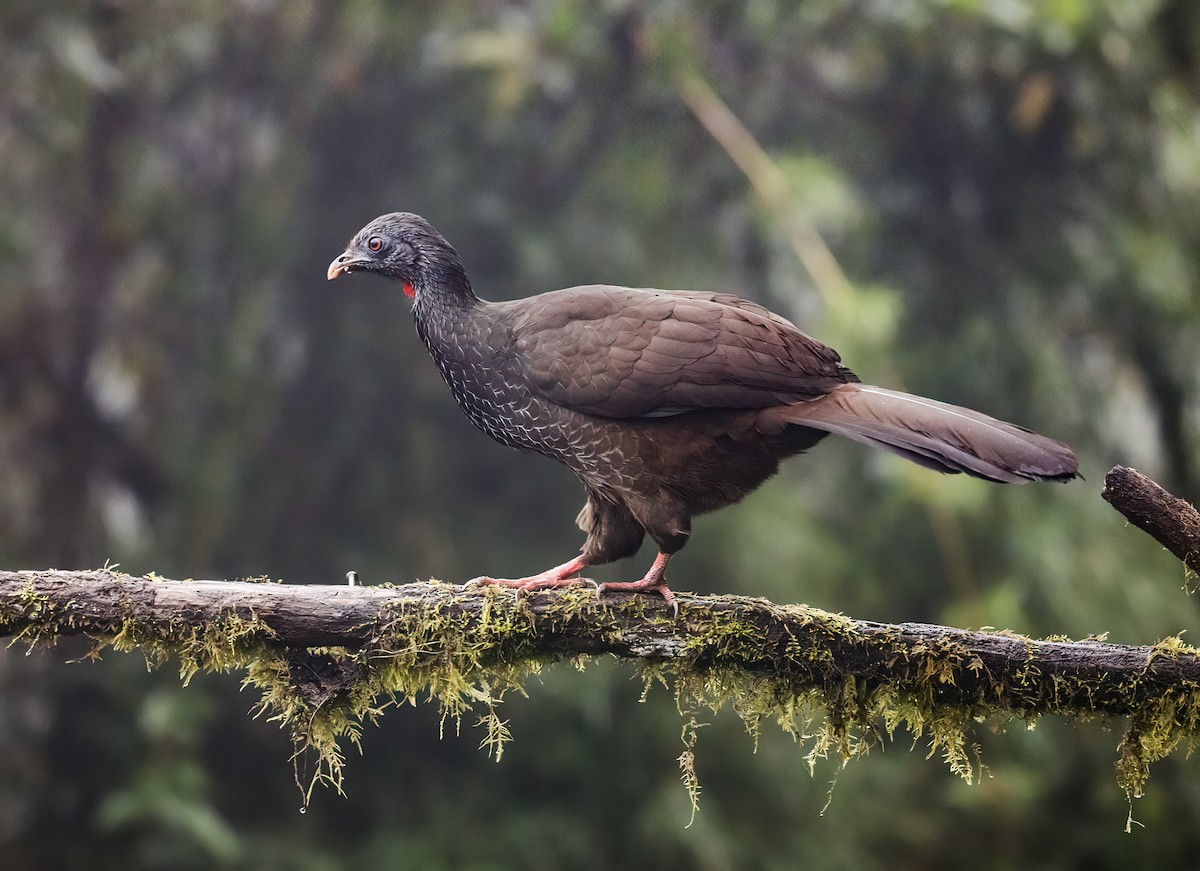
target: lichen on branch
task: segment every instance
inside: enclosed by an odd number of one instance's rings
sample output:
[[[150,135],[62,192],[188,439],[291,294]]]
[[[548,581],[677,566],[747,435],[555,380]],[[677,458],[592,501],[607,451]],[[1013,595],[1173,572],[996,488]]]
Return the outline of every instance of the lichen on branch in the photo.
[[[884,735],[906,729],[968,781],[973,773],[970,734],[977,723],[1060,715],[1080,720],[1121,717],[1127,722],[1117,764],[1118,782],[1131,798],[1140,794],[1152,763],[1183,745],[1190,752],[1200,736],[1200,655],[1175,637],[1148,648],[1095,641],[1036,640],[1008,633],[981,633],[925,624],[885,624],[857,620],[799,605],[784,606],[745,597],[681,595],[678,619],[657,598],[625,595],[598,600],[588,588],[534,594],[521,599],[498,587],[473,590],[436,582],[394,586],[318,586],[239,581],[174,581],[114,572],[0,572],[0,633],[30,644],[51,643],[61,635],[86,635],[98,656],[105,648],[141,651],[153,667],[177,659],[184,682],[197,671],[245,670],[245,684],[262,692],[261,709],[292,733],[299,760],[311,754],[318,760],[305,794],[319,781],[341,788],[342,752],[392,701],[432,701],[456,728],[471,713],[483,720],[483,742],[498,758],[509,735],[496,706],[530,675],[555,662],[610,655],[637,662],[648,688],[660,681],[671,688],[684,722],[685,751],[680,761],[689,794],[698,794],[693,764],[698,713],[731,707],[755,736],[765,722],[808,741],[809,762],[832,753],[846,760],[861,755]]]

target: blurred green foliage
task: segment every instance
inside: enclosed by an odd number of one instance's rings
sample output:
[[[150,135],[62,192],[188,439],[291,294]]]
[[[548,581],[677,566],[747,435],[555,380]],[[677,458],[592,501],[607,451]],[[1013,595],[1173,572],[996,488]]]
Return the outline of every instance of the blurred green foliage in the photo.
[[[1099,481],[1114,462],[1134,463],[1183,497],[1200,499],[1196,346],[1200,343],[1200,8],[1188,0],[956,0],[644,3],[178,2],[9,0],[0,10],[0,557],[5,567],[96,567],[111,558],[133,573],[334,582],[350,568],[372,581],[534,572],[574,553],[579,488],[562,468],[491,445],[463,420],[411,332],[404,300],[381,282],[325,283],[324,266],[358,227],[384,210],[420,211],[456,243],[481,294],[502,299],[589,281],[735,291],[765,302],[837,347],[862,377],[973,406],[1072,442],[1088,480],[1064,487],[1003,488],[943,477],[831,439],[738,507],[698,520],[693,542],[671,567],[677,588],[758,594],[882,620],[923,620],[1146,643],[1200,625],[1177,564],[1098,500]],[[676,765],[681,721],[665,691],[638,703],[640,684],[614,662],[552,672],[506,710],[515,739],[498,766],[476,749],[480,733],[441,738],[433,710],[392,710],[347,767],[348,798],[320,793],[302,816],[284,734],[256,719],[230,679],[198,678],[186,690],[130,655],[87,666],[61,663],[86,648],[65,644],[52,653],[0,652],[0,852],[7,868],[591,868],[1192,867],[1199,858],[1200,771],[1183,759],[1157,765],[1131,835],[1112,769],[1116,733],[1052,722],[977,736],[989,774],[973,788],[902,744],[841,771],[829,762],[809,777],[800,748],[767,731],[756,752],[733,715],[715,716],[697,744],[703,803],[693,826]],[[681,75],[701,75],[755,137],[789,186],[785,209],[766,203],[681,97]],[[832,298],[796,258],[794,220],[815,225],[849,282]],[[640,574],[642,562],[598,571],[604,579]]]

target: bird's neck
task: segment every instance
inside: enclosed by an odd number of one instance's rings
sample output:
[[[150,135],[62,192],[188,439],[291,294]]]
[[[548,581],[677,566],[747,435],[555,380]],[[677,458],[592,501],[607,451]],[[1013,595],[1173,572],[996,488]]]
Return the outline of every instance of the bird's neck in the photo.
[[[444,318],[459,318],[463,312],[471,310],[481,305],[481,301],[474,293],[467,275],[458,262],[444,263],[435,273],[438,277],[420,286],[417,290],[414,306],[414,312],[418,320],[435,321]]]
[[[485,311],[489,304],[479,299],[474,293],[464,270],[456,263],[448,263],[436,271],[437,279],[417,287],[413,310],[414,321],[417,331],[445,378],[453,386],[460,375],[458,371],[466,362],[473,350],[477,351],[485,342],[487,316]]]

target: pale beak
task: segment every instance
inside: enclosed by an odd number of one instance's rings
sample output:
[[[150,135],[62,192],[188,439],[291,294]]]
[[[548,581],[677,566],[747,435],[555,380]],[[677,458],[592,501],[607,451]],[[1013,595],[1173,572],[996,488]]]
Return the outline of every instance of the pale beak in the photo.
[[[327,279],[332,280],[344,273],[348,273],[357,269],[361,268],[364,261],[351,251],[347,250],[332,261],[329,266],[327,272]]]

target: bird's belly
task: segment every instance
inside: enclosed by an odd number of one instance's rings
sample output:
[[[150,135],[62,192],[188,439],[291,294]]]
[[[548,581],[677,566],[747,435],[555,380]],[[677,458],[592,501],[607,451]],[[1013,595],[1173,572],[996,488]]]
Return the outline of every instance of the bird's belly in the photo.
[[[690,514],[706,512],[738,501],[777,471],[779,460],[810,446],[824,434],[796,427],[785,433],[769,436],[757,430],[757,410],[718,410],[658,418],[608,419],[576,412],[547,401],[500,374],[466,368],[443,372],[456,400],[473,424],[497,441],[516,448],[540,453],[568,466],[591,488],[619,499],[649,497],[666,492],[683,503]]]
[[[796,426],[774,435],[765,435],[757,428],[758,411],[722,410],[655,419],[607,420],[583,416],[585,422],[577,424],[578,440],[591,449],[565,460],[590,487],[628,497],[657,497],[660,493],[678,501],[690,516],[710,511],[738,502],[776,472],[780,460],[813,446],[824,434]]]

